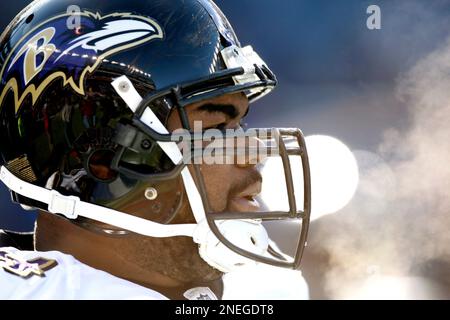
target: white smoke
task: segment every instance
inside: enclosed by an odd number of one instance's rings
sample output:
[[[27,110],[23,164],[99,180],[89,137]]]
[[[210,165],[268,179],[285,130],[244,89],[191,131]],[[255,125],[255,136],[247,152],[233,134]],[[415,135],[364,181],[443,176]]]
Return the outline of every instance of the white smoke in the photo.
[[[360,169],[360,182],[356,196],[348,207],[336,215],[324,218],[311,228],[309,254],[304,259],[314,259],[314,250],[326,253],[326,267],[319,268],[324,273],[319,276],[324,281],[323,292],[315,297],[338,298],[417,298],[432,297],[436,292],[427,287],[428,296],[418,295],[422,283],[419,277],[434,278],[433,281],[450,284],[449,271],[450,259],[450,39],[442,47],[422,59],[398,80],[396,91],[398,100],[407,107],[408,126],[404,129],[392,128],[386,131],[376,153],[365,151],[355,151]],[[433,275],[423,268],[432,261],[440,263]],[[450,297],[450,292],[440,290],[437,297]],[[372,286],[367,283],[378,283],[378,287]]]

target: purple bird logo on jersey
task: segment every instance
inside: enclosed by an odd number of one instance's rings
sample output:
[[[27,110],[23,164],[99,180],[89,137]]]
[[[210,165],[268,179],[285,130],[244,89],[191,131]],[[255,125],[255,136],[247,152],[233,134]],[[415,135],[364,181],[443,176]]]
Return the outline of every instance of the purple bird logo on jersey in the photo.
[[[15,253],[5,248],[2,249],[0,249],[0,267],[7,272],[21,277],[26,279],[31,277],[32,275],[36,275],[41,277],[45,277],[45,271],[47,271],[58,265],[56,260],[39,257],[29,260],[27,260],[20,255],[20,253]]]
[[[15,111],[18,112],[26,96],[31,95],[33,105],[44,89],[54,80],[60,77],[63,81],[63,87],[68,85],[76,92],[84,96],[84,80],[87,74],[91,73],[108,57],[119,52],[148,42],[154,39],[163,39],[163,30],[158,23],[152,19],[127,13],[115,13],[104,16],[88,11],[81,11],[80,16],[80,28],[68,28],[66,23],[71,14],[63,14],[52,18],[40,24],[21,38],[8,54],[0,72],[1,85],[0,108],[7,93],[12,91],[14,96]]]

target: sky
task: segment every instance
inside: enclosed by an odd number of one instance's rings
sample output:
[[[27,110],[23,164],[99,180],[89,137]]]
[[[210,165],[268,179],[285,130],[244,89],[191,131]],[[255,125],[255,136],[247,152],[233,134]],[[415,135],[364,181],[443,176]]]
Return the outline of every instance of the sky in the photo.
[[[253,105],[247,120],[250,127],[300,127],[306,135],[321,134],[330,135],[341,140],[354,152],[359,164],[361,180],[354,200],[338,214],[322,219],[311,227],[311,244],[329,253],[335,267],[326,269],[327,282],[317,297],[341,297],[346,296],[337,290],[342,284],[335,275],[343,274],[344,258],[365,270],[389,269],[386,273],[410,277],[419,264],[450,255],[445,249],[428,243],[425,239],[436,236],[436,242],[448,241],[444,234],[450,223],[444,218],[448,210],[448,194],[443,194],[441,190],[449,190],[448,171],[441,163],[446,163],[449,133],[442,121],[449,119],[450,111],[446,107],[447,89],[440,86],[448,83],[449,68],[445,61],[449,50],[450,0],[370,0],[327,1],[323,0],[216,0],[231,22],[243,45],[251,44],[277,75],[280,84],[274,92]],[[2,204],[0,227],[28,230],[32,227],[32,216],[25,214],[10,203],[9,196],[4,187],[0,187],[0,200]],[[1,4],[0,26],[4,26],[28,1],[17,0],[7,6]],[[368,5],[377,4],[381,10],[381,30],[369,30],[366,25]],[[429,219],[434,220],[433,229],[422,229],[429,222],[420,218],[422,212],[426,212]],[[373,247],[384,259],[377,259],[362,252]],[[354,278],[361,270],[355,267],[344,274],[345,279]],[[354,237],[339,237],[350,230],[358,222]],[[412,243],[422,254],[410,253],[405,243]],[[329,238],[320,242],[321,236],[333,234],[339,232],[334,239]],[[391,227],[380,226],[380,220],[391,222]],[[408,230],[416,230],[415,238],[410,238]],[[348,253],[339,256],[332,251]],[[396,259],[399,254],[405,259]]]

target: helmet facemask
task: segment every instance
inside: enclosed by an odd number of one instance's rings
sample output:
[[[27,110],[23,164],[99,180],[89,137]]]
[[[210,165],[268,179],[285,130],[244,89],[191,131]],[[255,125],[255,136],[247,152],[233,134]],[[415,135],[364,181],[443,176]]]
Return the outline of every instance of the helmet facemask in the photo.
[[[182,176],[188,199],[198,226],[193,237],[199,245],[199,253],[206,262],[222,271],[229,271],[235,268],[256,263],[265,263],[278,266],[294,268],[298,268],[306,240],[309,222],[310,204],[310,184],[309,167],[304,138],[299,129],[258,129],[230,134],[223,131],[223,146],[229,140],[256,139],[261,141],[256,148],[244,143],[243,147],[234,147],[234,160],[241,154],[248,157],[253,152],[262,152],[269,157],[278,157],[282,166],[281,174],[284,178],[288,204],[287,209],[271,211],[245,212],[228,211],[214,212],[211,207],[202,172],[195,156],[204,152],[209,147],[204,145],[204,133],[193,132],[185,109],[188,105],[223,94],[241,92],[246,93],[250,101],[267,92],[275,85],[275,79],[265,64],[259,65],[255,63],[253,69],[241,67],[229,69],[212,75],[208,78],[152,93],[142,100],[133,92],[132,84],[124,77],[115,80],[113,86],[134,112],[133,123],[122,132],[138,131],[143,133],[162,149],[174,164],[173,170],[155,175],[121,166],[121,154],[125,153],[127,146],[119,141],[121,148],[113,162],[113,168],[119,172],[141,179],[165,179]],[[284,219],[300,221],[299,228],[299,237],[293,259],[282,253],[270,239],[262,223],[268,221],[278,221]],[[168,110],[177,109],[184,130],[182,134],[170,134],[152,110],[155,103],[159,105],[165,104]],[[297,157],[303,179],[301,202],[297,199],[291,167],[292,157]],[[186,150],[186,138],[189,142],[188,152],[182,155],[176,143],[182,139]],[[139,137],[135,134],[136,139],[128,144],[139,144]],[[193,174],[185,167],[189,162]],[[234,54],[242,54],[241,50],[233,50]],[[214,156],[218,156],[220,149],[216,149]],[[258,57],[258,63],[264,63]],[[266,76],[272,76],[272,80]]]

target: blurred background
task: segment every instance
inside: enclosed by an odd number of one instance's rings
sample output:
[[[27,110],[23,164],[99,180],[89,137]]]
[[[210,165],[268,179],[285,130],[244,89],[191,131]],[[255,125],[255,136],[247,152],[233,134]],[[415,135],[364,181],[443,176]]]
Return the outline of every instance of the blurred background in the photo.
[[[313,220],[310,227],[308,246],[304,254],[302,272],[308,282],[312,299],[450,299],[450,125],[450,0],[333,1],[317,0],[244,0],[234,1],[216,0],[234,27],[243,45],[251,44],[277,75],[280,85],[273,93],[255,104],[248,116],[249,127],[300,127],[306,135],[327,135],[339,139],[351,150],[358,163],[359,179],[357,190],[351,201],[339,211]],[[2,184],[0,188],[0,228],[21,231],[33,230],[34,212],[26,212],[10,202],[8,193]],[[3,28],[29,1],[17,0],[12,3],[1,4],[0,24]],[[381,29],[368,30],[366,22],[370,15],[365,10],[374,3],[381,9]],[[287,236],[278,238],[281,247],[289,249],[292,245]]]

